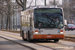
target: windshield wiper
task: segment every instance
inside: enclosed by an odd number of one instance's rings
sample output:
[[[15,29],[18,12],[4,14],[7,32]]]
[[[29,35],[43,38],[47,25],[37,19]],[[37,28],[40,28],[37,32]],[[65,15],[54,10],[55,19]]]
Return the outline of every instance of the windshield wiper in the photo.
[[[55,16],[53,14],[49,15],[51,14],[47,15],[46,13],[41,14],[47,17],[47,19],[51,20],[47,22],[49,23],[47,23],[50,28],[51,28],[55,27],[54,28],[56,27],[55,23],[53,19],[55,18],[51,16]],[[51,25],[52,25],[54,26],[52,27]],[[53,22],[54,24],[51,23]]]
[[[62,13],[55,13],[58,14],[62,16]]]

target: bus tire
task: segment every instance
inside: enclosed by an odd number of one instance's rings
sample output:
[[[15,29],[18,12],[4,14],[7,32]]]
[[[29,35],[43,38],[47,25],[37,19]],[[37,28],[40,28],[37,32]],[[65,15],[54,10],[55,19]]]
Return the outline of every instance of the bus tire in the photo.
[[[23,41],[27,40],[24,38],[24,32],[22,30],[22,37]]]
[[[30,43],[32,40],[30,38],[30,34],[28,30],[28,38],[27,39]]]
[[[60,39],[56,39],[55,38],[54,43],[57,43],[59,40]]]

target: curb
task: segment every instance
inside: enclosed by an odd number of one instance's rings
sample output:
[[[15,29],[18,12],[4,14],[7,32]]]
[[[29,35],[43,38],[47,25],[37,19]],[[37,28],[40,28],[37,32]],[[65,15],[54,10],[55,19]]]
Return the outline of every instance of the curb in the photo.
[[[73,35],[65,35],[65,38],[74,38],[75,40],[75,36]]]

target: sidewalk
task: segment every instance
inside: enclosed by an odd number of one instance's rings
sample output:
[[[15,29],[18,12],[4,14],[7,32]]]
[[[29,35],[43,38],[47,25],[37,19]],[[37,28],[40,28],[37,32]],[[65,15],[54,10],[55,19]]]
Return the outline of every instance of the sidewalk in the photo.
[[[20,30],[15,31],[17,30],[0,30],[0,31],[4,31],[16,33],[20,34]]]
[[[75,38],[75,35],[65,35],[65,37],[74,38]]]

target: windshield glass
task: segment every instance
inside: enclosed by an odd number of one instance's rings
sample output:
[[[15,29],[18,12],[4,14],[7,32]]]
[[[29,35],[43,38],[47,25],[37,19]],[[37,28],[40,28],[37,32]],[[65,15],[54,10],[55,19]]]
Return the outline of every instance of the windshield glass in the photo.
[[[62,28],[63,26],[63,19],[62,10],[61,9],[53,8],[41,8],[39,9],[35,9],[34,12],[34,26],[35,28],[39,28],[39,24],[41,28]]]

